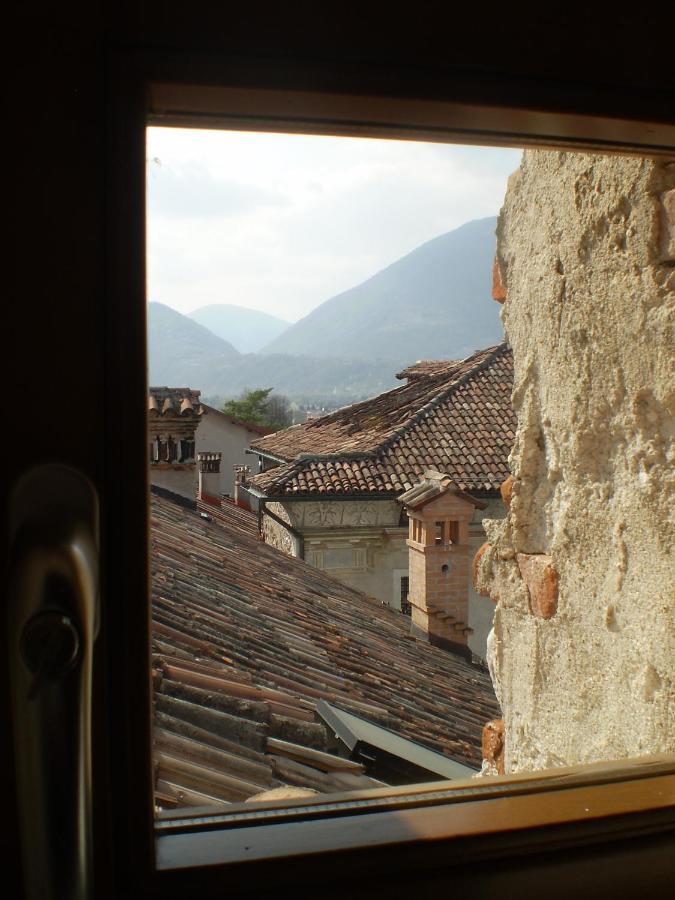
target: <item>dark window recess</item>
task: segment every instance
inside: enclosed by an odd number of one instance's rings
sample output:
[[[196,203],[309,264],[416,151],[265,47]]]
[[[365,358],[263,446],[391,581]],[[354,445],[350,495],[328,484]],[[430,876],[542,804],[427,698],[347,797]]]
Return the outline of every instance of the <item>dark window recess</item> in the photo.
[[[185,462],[194,458],[195,448],[195,442],[192,440],[184,439],[180,441],[180,461]]]
[[[400,583],[400,594],[401,610],[403,614],[410,616],[411,614],[411,605],[408,600],[409,592],[409,576],[402,576]]]
[[[167,461],[167,445],[166,441],[158,439],[158,461]]]
[[[177,455],[177,446],[175,441],[169,436],[167,443],[167,459],[170,463],[176,461]]]

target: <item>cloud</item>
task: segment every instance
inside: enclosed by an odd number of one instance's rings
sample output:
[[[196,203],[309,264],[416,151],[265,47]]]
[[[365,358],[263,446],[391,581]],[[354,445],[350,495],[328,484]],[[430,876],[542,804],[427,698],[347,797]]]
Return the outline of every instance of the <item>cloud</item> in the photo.
[[[155,215],[190,218],[211,217],[229,218],[266,208],[287,206],[290,201],[283,193],[258,185],[216,176],[200,163],[174,165],[170,167],[163,166],[161,159],[158,166],[153,158],[148,167],[147,187],[148,191],[148,208],[150,215]]]
[[[368,278],[419,245],[470,220],[496,214],[502,203],[508,175],[519,165],[520,151],[408,142],[309,136],[149,129],[148,158],[159,157],[162,165],[149,164],[148,274],[150,296],[186,313],[205,304],[230,302],[274,313],[291,321],[307,314],[314,306]]]

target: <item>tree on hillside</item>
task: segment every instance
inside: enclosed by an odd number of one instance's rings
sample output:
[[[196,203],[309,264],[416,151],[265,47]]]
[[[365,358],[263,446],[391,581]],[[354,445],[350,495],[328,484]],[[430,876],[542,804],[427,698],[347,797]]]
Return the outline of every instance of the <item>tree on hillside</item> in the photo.
[[[285,428],[292,424],[293,416],[289,399],[283,395],[272,394],[273,388],[246,390],[236,399],[226,401],[221,410],[227,415],[239,420],[264,426],[277,430]]]

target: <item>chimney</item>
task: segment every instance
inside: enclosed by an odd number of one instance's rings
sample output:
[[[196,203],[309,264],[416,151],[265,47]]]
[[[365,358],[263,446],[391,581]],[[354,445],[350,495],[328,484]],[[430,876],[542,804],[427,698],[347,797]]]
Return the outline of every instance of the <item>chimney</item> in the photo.
[[[198,453],[198,485],[197,500],[219,507],[221,503],[220,496],[220,470],[222,455],[222,451],[204,451]]]
[[[233,498],[236,505],[250,509],[250,504],[248,500],[246,492],[241,490],[247,483],[251,471],[251,467],[247,465],[234,465],[234,494]]]
[[[416,637],[469,657],[468,636],[471,630],[468,625],[471,551],[469,544],[469,524],[476,506],[484,508],[483,502],[460,490],[449,477],[433,470],[426,470],[423,481],[398,498],[405,505],[409,520],[409,590],[408,601],[411,607],[411,631]]]

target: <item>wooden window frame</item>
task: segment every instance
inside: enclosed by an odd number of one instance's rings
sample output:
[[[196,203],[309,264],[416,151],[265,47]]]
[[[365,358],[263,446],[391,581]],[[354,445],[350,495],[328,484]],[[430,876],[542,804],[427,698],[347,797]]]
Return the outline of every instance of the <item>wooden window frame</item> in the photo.
[[[360,896],[355,879],[371,894],[383,880],[398,878],[403,886],[421,875],[446,887],[478,886],[497,873],[513,885],[548,860],[554,866],[589,853],[624,854],[648,841],[662,863],[664,842],[672,840],[675,769],[672,758],[618,763],[506,779],[495,796],[489,784],[434,787],[436,798],[420,800],[420,790],[380,792],[381,808],[351,809],[352,794],[330,811],[291,813],[283,823],[238,825],[228,830],[197,829],[156,837],[152,802],[150,636],[148,560],[145,273],[145,129],[147,124],[378,137],[673,156],[675,149],[675,125],[656,115],[647,121],[636,106],[622,119],[603,116],[603,95],[578,95],[565,106],[553,90],[550,103],[534,106],[526,94],[495,81],[490,92],[483,83],[479,100],[469,84],[447,86],[420,72],[372,73],[364,80],[364,66],[297,65],[280,70],[266,61],[239,63],[203,55],[115,49],[108,58],[106,360],[106,408],[123,410],[120,417],[105,424],[109,461],[104,474],[103,535],[115,535],[114,560],[104,558],[103,640],[97,650],[98,688],[107,716],[96,721],[94,790],[97,826],[97,878],[115,884],[115,892],[170,899],[199,891],[200,899],[246,889],[262,893],[292,887],[295,896],[309,896],[318,883],[326,896],[349,888],[351,896]],[[573,887],[577,875],[568,873],[559,883]],[[125,459],[125,477],[120,483],[118,459]]]

